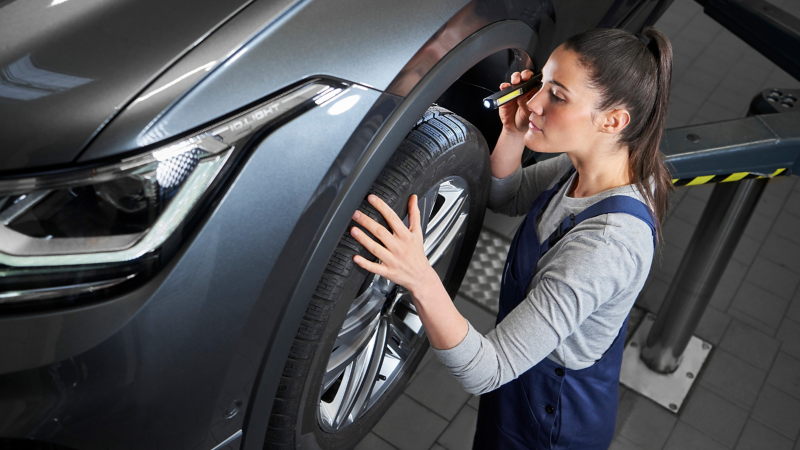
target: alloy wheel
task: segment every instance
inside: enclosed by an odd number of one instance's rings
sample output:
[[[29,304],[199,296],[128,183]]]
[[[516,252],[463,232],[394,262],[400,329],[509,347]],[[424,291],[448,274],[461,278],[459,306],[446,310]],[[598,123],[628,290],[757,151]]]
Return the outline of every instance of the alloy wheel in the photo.
[[[318,417],[321,428],[328,432],[335,432],[353,423],[366,413],[394,384],[408,362],[417,355],[426,337],[419,317],[407,290],[378,275],[370,274],[351,305],[333,347],[322,382]],[[429,261],[443,280],[450,273],[463,240],[469,210],[470,196],[467,182],[461,177],[453,176],[444,179],[419,198],[425,252]],[[404,223],[409,224],[406,216]]]

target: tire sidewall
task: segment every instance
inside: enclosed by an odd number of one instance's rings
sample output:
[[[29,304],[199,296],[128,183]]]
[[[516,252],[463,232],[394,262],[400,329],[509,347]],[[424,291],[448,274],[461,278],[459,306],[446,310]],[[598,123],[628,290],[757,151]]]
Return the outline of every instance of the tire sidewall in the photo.
[[[298,413],[297,439],[298,447],[327,449],[350,448],[355,445],[369,432],[390,406],[402,393],[405,386],[424,355],[429,345],[427,339],[421,339],[415,347],[412,359],[407,361],[390,388],[358,421],[333,434],[322,430],[318,422],[318,412],[321,385],[328,359],[341,327],[354,298],[355,291],[370,274],[356,265],[351,260],[347,262],[350,275],[347,284],[329,317],[306,377]],[[454,175],[462,177],[468,184],[470,197],[468,222],[463,237],[462,248],[473,249],[482,224],[488,192],[489,178],[489,157],[485,141],[479,132],[475,131],[477,139],[470,139],[447,149],[427,165],[397,198],[391,198],[386,201],[400,218],[407,216],[407,200],[411,194],[421,195],[446,178]],[[453,297],[465,273],[473,252],[461,251],[448,274],[447,290]],[[355,223],[351,221],[346,234]]]

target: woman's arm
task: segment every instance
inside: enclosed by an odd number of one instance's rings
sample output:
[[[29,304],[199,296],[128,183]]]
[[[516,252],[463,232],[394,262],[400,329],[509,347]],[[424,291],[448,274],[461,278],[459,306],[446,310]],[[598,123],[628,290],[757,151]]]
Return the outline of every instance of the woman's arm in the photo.
[[[450,350],[436,350],[437,355],[468,392],[475,394],[489,392],[518,377],[546,357],[577,331],[585,321],[608,301],[615,299],[604,311],[603,317],[593,322],[597,332],[588,331],[564,350],[573,360],[589,348],[593,349],[582,363],[590,363],[599,358],[616,334],[636,296],[638,282],[643,283],[646,277],[637,277],[638,272],[649,268],[637,264],[625,244],[596,233],[582,233],[579,227],[600,230],[604,227],[604,219],[596,219],[593,224],[582,223],[572,231],[582,235],[571,235],[554,256],[542,270],[541,279],[520,303],[490,332],[483,336],[471,327],[463,342]],[[642,233],[645,239],[652,238]],[[652,247],[652,242],[643,241]]]

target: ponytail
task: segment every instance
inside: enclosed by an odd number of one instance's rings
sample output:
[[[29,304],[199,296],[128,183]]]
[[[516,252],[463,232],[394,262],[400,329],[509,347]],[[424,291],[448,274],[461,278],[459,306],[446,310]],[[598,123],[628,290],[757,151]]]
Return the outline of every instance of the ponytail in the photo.
[[[633,182],[642,194],[653,214],[659,239],[661,235],[661,226],[669,206],[669,193],[674,189],[669,171],[659,147],[666,124],[672,71],[672,47],[666,35],[651,27],[646,27],[640,35],[634,35],[624,30],[612,29],[592,29],[572,37],[564,43],[565,49],[575,52],[581,65],[589,71],[589,85],[598,92],[600,100],[597,109],[606,110],[618,107],[625,107],[630,115],[630,121],[620,134],[619,143],[628,148],[631,174]]]

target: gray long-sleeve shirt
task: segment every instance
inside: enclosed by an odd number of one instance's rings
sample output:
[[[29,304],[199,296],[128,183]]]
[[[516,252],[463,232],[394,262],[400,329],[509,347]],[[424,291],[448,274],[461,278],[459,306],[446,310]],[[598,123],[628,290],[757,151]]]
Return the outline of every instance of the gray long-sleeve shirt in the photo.
[[[468,333],[461,343],[451,349],[433,350],[469,393],[480,394],[493,390],[516,378],[546,357],[570,369],[582,369],[590,366],[604,354],[617,335],[648,275],[654,253],[652,233],[648,225],[640,219],[627,214],[616,213],[601,215],[581,222],[540,259],[524,300],[506,316],[496,328],[483,336],[470,325]],[[540,193],[552,187],[573,165],[565,154],[522,169],[503,179],[492,178],[489,197],[489,208],[496,212],[512,216],[526,214]],[[574,178],[574,174],[553,198],[537,224],[537,231],[540,241],[546,239],[569,213],[577,214],[598,201],[614,195],[626,195],[644,201],[640,192],[632,185],[615,188],[587,198],[573,198],[565,195]]]

